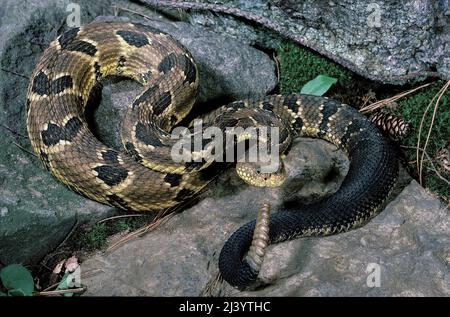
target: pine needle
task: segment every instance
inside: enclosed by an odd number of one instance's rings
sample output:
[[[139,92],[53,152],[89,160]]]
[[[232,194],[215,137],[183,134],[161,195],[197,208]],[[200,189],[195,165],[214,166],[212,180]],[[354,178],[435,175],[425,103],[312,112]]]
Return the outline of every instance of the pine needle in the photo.
[[[359,110],[362,113],[369,113],[381,108],[393,102],[410,94],[415,92],[416,91],[426,87],[432,84],[433,83],[428,83],[412,89],[398,94],[394,96],[375,102],[363,107]]]
[[[423,182],[423,161],[425,154],[429,141],[434,124],[438,107],[441,99],[444,94],[447,90],[450,85],[450,81],[448,81],[438,92],[433,98],[430,102],[425,111],[422,117],[419,129],[418,136],[416,155],[417,165],[417,170],[419,177],[419,182],[422,186]],[[424,122],[428,111],[434,102],[434,106],[433,113],[430,125],[423,149],[421,156],[419,152],[421,140],[421,136]],[[436,100],[436,102],[433,101]],[[420,159],[419,156],[420,155]]]

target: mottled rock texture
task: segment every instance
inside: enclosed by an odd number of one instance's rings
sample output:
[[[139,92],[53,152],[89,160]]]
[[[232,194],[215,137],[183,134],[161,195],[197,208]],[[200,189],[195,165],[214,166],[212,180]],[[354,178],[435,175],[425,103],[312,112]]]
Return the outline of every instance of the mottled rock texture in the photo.
[[[303,45],[331,58],[365,77],[379,81],[395,84],[401,84],[421,74],[425,77],[429,75],[450,79],[450,6],[447,0],[392,1],[388,0],[366,1],[351,0],[337,1],[250,0],[204,1],[174,1],[140,0],[157,9],[176,7],[184,9],[195,8],[181,15],[178,11],[172,11],[174,17],[188,20],[192,23],[207,26],[221,33],[230,34],[249,44],[275,48],[280,44],[280,31],[286,38],[295,39]],[[262,25],[277,30],[277,33],[269,33]],[[207,10],[197,10],[203,7]]]
[[[450,276],[448,269],[450,258],[450,223],[449,210],[413,180],[386,208],[382,213],[362,228],[331,237],[300,239],[269,247],[260,275],[266,286],[256,291],[239,292],[225,283],[219,284],[210,295],[256,296],[450,296]],[[277,190],[259,190],[251,187],[243,188],[239,180],[229,172],[221,177],[202,201],[142,238],[137,239],[110,253],[98,253],[82,264],[83,283],[88,287],[87,295],[116,296],[144,295],[149,296],[193,296],[204,295],[208,284],[217,274],[217,260],[220,249],[229,235],[241,225],[253,218],[259,205],[265,198],[276,205],[288,191],[285,186]],[[323,171],[334,167],[341,158],[334,156],[332,147],[325,145],[321,153],[312,147],[312,142],[303,139],[292,151],[298,157],[288,160],[288,169],[295,162],[296,168],[289,173],[292,180],[309,170],[315,170],[317,179],[301,190],[299,196],[306,199],[334,189],[339,182],[341,174],[324,186],[320,179],[324,179]],[[319,169],[307,162],[318,153],[330,155]],[[343,164],[337,171],[346,170]]]

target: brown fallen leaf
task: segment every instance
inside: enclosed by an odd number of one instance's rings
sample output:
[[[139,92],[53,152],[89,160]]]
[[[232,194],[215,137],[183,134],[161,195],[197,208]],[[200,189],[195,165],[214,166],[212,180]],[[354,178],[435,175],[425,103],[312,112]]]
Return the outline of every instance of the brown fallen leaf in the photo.
[[[73,256],[68,259],[67,260],[65,263],[66,272],[70,272],[71,273],[75,271],[78,267],[79,266],[78,259],[76,256]]]

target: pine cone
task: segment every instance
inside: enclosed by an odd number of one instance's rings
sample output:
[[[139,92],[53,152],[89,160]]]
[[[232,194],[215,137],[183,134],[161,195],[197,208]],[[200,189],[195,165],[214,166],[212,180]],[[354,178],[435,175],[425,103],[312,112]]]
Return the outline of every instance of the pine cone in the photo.
[[[403,139],[409,132],[410,128],[409,123],[405,122],[403,118],[388,113],[382,112],[377,112],[370,116],[370,120],[380,129],[384,132],[388,134],[390,138],[396,141]]]

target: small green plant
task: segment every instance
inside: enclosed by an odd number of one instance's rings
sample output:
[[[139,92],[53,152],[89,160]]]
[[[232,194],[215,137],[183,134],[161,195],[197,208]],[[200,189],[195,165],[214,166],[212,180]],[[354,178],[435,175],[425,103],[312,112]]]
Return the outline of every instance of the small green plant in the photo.
[[[32,296],[34,289],[34,282],[31,274],[26,268],[19,264],[12,264],[3,268],[0,272],[0,279],[3,285],[7,292],[0,292],[0,296]]]
[[[36,291],[34,281],[32,275],[22,264],[11,264],[0,270],[0,297],[11,296],[31,296],[36,295],[45,296],[50,294],[55,296],[55,291]],[[79,288],[82,284],[78,285],[78,289],[74,289],[73,281],[75,272],[79,267],[78,259],[74,256],[69,259],[64,261],[66,267],[66,271],[57,286],[56,291],[61,295],[68,297],[81,295],[83,288]]]
[[[128,231],[132,231],[137,229],[149,223],[154,219],[154,215],[148,214],[150,215],[141,215],[133,217],[117,219],[111,219],[107,221],[95,224],[89,229],[79,234],[82,235],[77,244],[77,247],[88,251],[92,251],[104,248],[107,244],[107,239],[111,236],[120,232]]]
[[[99,249],[103,248],[106,244],[108,235],[109,235],[107,226],[103,223],[99,223],[101,224],[95,224],[91,229],[91,230],[86,233],[85,234],[83,238],[83,243],[86,247],[87,249],[92,250]]]

